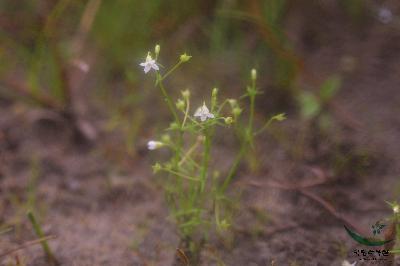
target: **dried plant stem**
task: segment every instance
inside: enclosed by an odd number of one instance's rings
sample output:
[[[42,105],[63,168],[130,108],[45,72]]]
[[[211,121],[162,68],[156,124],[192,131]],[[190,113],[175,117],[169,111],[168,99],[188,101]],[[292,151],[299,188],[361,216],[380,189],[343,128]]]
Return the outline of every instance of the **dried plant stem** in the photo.
[[[13,249],[7,251],[1,254],[0,253],[0,258],[6,256],[33,245],[39,244],[45,241],[51,240],[56,238],[56,236],[51,236],[53,235],[49,236],[48,236],[34,240],[30,241],[28,241],[17,247]]]

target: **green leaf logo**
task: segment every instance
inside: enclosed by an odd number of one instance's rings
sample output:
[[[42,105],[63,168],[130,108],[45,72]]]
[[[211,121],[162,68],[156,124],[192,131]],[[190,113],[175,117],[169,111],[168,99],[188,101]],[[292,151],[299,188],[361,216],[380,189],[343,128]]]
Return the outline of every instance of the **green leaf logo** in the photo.
[[[393,239],[387,240],[382,240],[372,239],[364,237],[348,228],[345,224],[344,226],[348,234],[357,242],[363,245],[370,246],[381,246],[393,241]]]

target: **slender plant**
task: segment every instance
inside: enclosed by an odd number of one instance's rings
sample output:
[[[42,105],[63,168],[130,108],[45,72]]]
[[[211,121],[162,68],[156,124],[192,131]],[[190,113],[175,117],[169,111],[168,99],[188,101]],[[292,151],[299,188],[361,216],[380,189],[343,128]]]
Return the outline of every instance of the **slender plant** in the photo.
[[[222,232],[230,226],[229,199],[227,192],[245,155],[254,145],[254,138],[266,129],[271,122],[275,120],[279,121],[284,119],[284,113],[272,117],[259,129],[255,130],[255,100],[259,92],[256,86],[257,73],[255,69],[251,70],[250,83],[243,96],[238,99],[219,99],[219,92],[218,88],[213,88],[209,99],[204,99],[199,107],[193,110],[190,90],[182,90],[180,98],[175,101],[171,98],[170,90],[165,87],[165,80],[179,67],[190,60],[191,56],[182,53],[177,63],[164,73],[160,69],[159,58],[160,46],[156,45],[153,58],[152,53],[148,53],[145,62],[141,63],[145,73],[154,72],[155,76],[155,84],[164,100],[173,120],[159,140],[149,140],[147,149],[154,150],[161,148],[169,149],[170,153],[169,159],[163,162],[158,162],[153,165],[153,172],[163,174],[163,185],[170,210],[182,239],[182,244],[193,261],[197,260],[198,251],[211,230]],[[239,144],[236,155],[229,170],[224,174],[219,174],[221,169],[215,168],[212,150],[215,145],[215,137],[222,127],[230,129],[237,138]],[[239,103],[240,100],[248,100],[249,111],[244,112]],[[246,113],[247,117],[241,117]]]
[[[47,257],[48,260],[51,265],[57,265],[58,263],[49,245],[48,244],[47,240],[45,240],[45,236],[43,232],[42,228],[38,222],[37,221],[34,215],[31,211],[28,211],[27,215],[30,222],[31,223],[35,233],[40,239],[43,239],[42,243],[41,241],[42,248]]]

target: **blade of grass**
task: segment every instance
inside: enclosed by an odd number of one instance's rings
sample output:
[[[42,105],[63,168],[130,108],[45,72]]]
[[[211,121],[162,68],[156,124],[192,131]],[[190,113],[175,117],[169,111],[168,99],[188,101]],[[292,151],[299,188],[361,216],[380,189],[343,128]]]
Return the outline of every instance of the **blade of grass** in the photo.
[[[45,236],[43,232],[41,227],[37,221],[34,215],[31,211],[28,211],[27,215],[32,225],[35,232],[38,237],[43,239]],[[44,240],[40,242],[45,253],[49,260],[50,261],[54,264],[58,264],[56,259],[51,250],[48,244],[46,239],[44,239]]]

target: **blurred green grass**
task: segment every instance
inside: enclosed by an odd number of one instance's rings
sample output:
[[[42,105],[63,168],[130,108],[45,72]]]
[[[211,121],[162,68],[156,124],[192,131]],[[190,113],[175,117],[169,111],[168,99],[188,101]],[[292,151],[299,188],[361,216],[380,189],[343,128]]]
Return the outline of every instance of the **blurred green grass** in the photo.
[[[286,35],[285,30],[285,22],[289,9],[298,8],[298,2],[287,0],[253,0],[249,1],[229,0],[179,1],[175,0],[161,1],[116,0],[112,1],[96,0],[49,0],[37,1],[23,0],[19,1],[4,0],[0,2],[0,70],[0,94],[16,96],[20,99],[38,104],[41,100],[45,99],[52,103],[46,106],[56,106],[62,110],[71,109],[72,100],[70,68],[80,64],[89,64],[90,70],[84,76],[89,81],[84,84],[84,94],[90,99],[83,101],[89,105],[94,105],[111,118],[111,128],[128,123],[140,123],[145,120],[143,110],[153,97],[143,81],[143,74],[138,64],[153,47],[157,43],[161,44],[163,61],[168,64],[176,60],[179,50],[195,55],[188,77],[207,76],[207,74],[196,71],[205,69],[211,73],[218,75],[218,69],[225,67],[232,76],[240,74],[243,78],[250,68],[255,67],[260,70],[260,83],[269,88],[271,93],[268,97],[273,98],[275,93],[294,102],[300,92],[295,82],[303,67],[303,61]],[[364,15],[365,7],[362,1],[356,0],[340,1],[339,6],[356,19]],[[132,128],[124,126],[129,135],[136,136],[140,127],[136,126]],[[23,84],[18,84],[24,90],[17,92],[16,87],[6,81],[11,78]],[[305,3],[301,8],[307,9],[313,3]],[[134,142],[130,139],[128,147]]]

